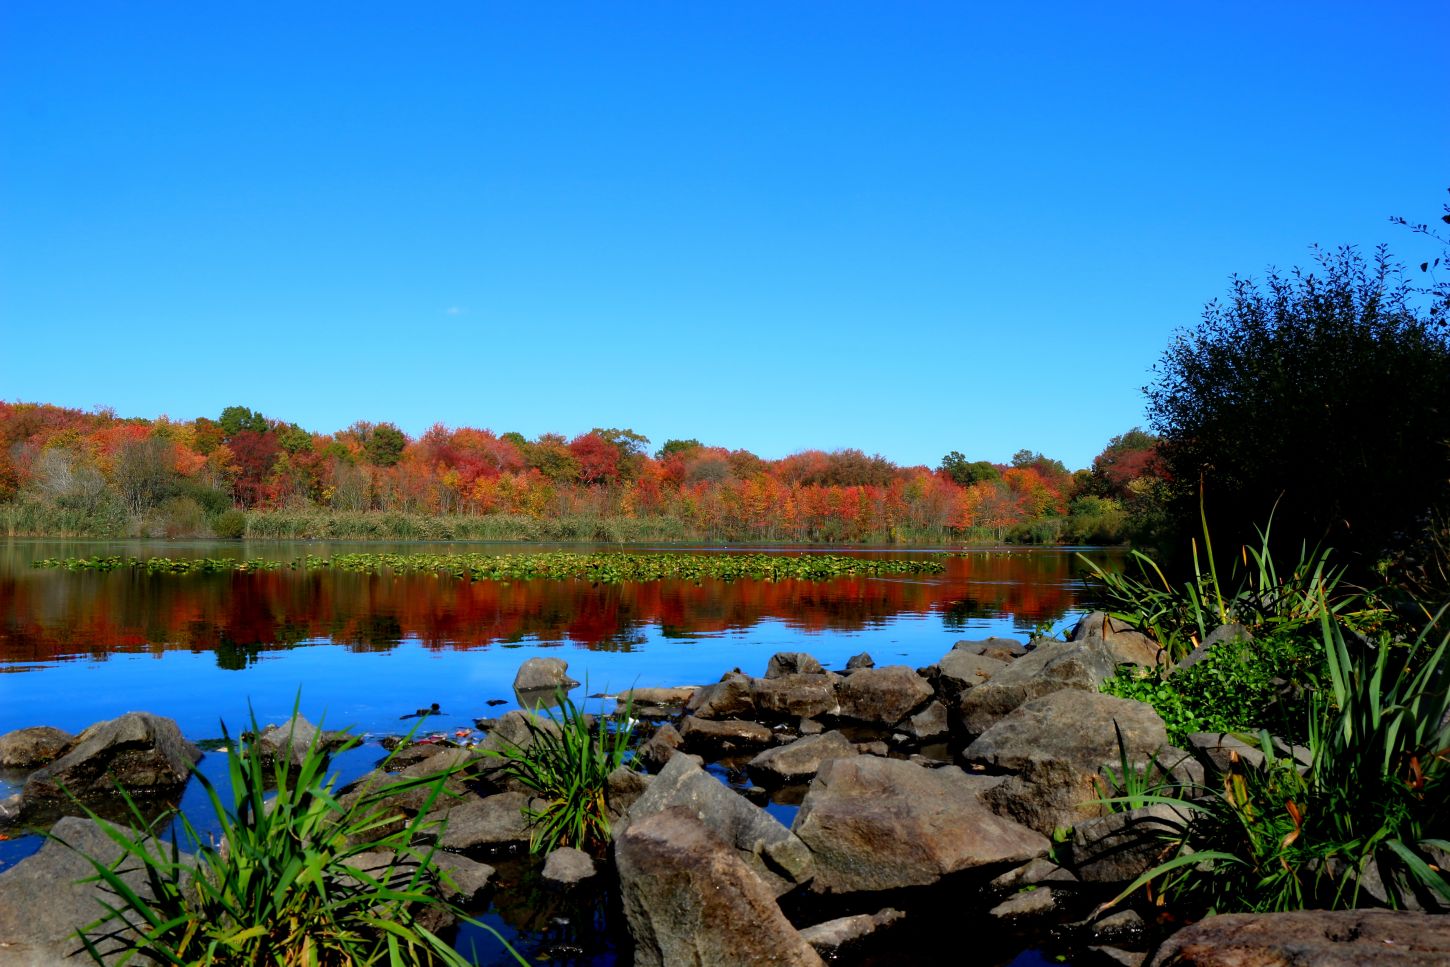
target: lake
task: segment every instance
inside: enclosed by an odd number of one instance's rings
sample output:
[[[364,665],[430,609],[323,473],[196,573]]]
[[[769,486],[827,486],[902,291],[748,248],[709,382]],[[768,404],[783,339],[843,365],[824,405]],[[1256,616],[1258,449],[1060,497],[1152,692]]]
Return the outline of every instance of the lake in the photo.
[[[71,731],[136,709],[169,716],[195,741],[245,728],[249,706],[262,724],[285,722],[299,696],[303,714],[332,728],[351,727],[374,737],[407,731],[403,715],[437,702],[442,711],[427,722],[431,732],[473,728],[473,719],[516,707],[511,684],[518,666],[530,656],[560,656],[591,694],[637,686],[712,682],[734,667],[758,676],[775,651],[806,651],[834,670],[863,650],[879,664],[933,664],[960,638],[1028,637],[1036,627],[1069,628],[1084,605],[1086,567],[1072,549],[829,549],[830,553],[872,556],[944,557],[944,574],[840,578],[822,582],[757,580],[596,584],[585,581],[468,582],[429,574],[356,574],[326,570],[182,575],[32,569],[40,558],[101,555],[300,558],[349,551],[531,553],[546,549],[610,552],[618,547],[541,545],[11,541],[0,545],[0,732],[42,723]],[[534,930],[491,910],[489,919],[528,945],[557,927]],[[0,870],[38,846],[33,837],[0,845]],[[338,768],[361,773],[379,755],[374,746],[351,754]],[[672,546],[629,550],[720,552],[726,548]],[[613,963],[610,951],[601,952],[570,963]],[[775,553],[817,552],[820,548],[750,548]],[[1119,553],[1097,549],[1084,552],[1103,562]],[[0,798],[12,791],[0,777]]]

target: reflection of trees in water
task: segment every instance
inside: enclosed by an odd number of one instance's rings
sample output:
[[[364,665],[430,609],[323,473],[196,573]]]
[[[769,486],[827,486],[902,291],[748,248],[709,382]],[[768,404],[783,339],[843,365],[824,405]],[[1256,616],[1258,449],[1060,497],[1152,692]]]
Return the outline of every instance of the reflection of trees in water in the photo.
[[[437,649],[465,649],[525,641],[572,642],[597,650],[630,651],[644,640],[644,629],[657,625],[668,638],[746,630],[766,620],[777,620],[798,631],[858,631],[906,614],[940,614],[949,631],[964,631],[971,621],[1011,615],[1025,628],[1041,620],[1058,620],[1077,606],[1079,565],[1067,553],[987,553],[949,559],[947,574],[934,579],[846,578],[825,582],[708,581],[594,585],[584,581],[466,582],[426,575],[393,576],[326,572],[195,575],[109,574],[25,571],[0,575],[0,661],[43,661],[67,656],[183,650],[216,652],[222,667],[244,667],[262,651],[324,639],[359,651],[386,651],[409,637]]]

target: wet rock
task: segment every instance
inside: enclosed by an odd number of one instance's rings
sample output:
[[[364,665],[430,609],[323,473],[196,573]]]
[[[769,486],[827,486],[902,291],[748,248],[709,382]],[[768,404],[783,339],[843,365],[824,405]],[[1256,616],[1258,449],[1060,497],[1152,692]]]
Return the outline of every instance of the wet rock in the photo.
[[[1039,857],[992,880],[989,885],[992,889],[1017,891],[1026,886],[1045,885],[1069,886],[1080,882],[1072,872],[1060,866],[1049,857]]]
[[[1041,919],[1051,915],[1057,910],[1060,900],[1058,893],[1051,888],[1045,887],[1024,890],[1014,894],[989,910],[988,915],[995,920],[1013,922]]]
[[[954,701],[964,692],[991,679],[994,675],[1008,667],[1007,662],[961,650],[954,650],[942,658],[937,664],[936,685],[939,693],[946,701]]]
[[[0,961],[10,967],[51,967],[94,963],[74,936],[78,927],[94,922],[103,914],[102,901],[114,902],[114,897],[95,883],[81,882],[95,875],[95,869],[82,853],[109,865],[122,857],[122,849],[92,820],[73,817],[61,818],[50,831],[54,838],[45,842],[37,853],[0,874]],[[146,873],[129,863],[122,877],[129,887],[147,897]],[[115,943],[93,935],[109,964],[119,957]],[[135,836],[135,831],[117,827]],[[181,862],[190,862],[184,854]]]
[[[1059,826],[1072,826],[1103,811],[1096,803],[1096,778],[1104,765],[1118,769],[1120,756],[1114,725],[1120,729],[1130,763],[1140,767],[1148,765],[1151,756],[1168,745],[1165,725],[1150,705],[1093,692],[1062,690],[1026,703],[995,723],[962,753],[968,761],[1017,772],[985,796],[996,811],[1047,835]]]
[[[992,678],[966,691],[962,696],[958,706],[964,731],[973,736],[982,734],[997,721],[1024,703],[1064,689],[1096,692],[1100,684],[1116,672],[1116,664],[1100,640],[1080,643],[1046,642],[994,674]]]
[[[764,751],[750,761],[747,768],[752,778],[765,785],[779,785],[803,781],[815,775],[824,760],[857,755],[856,746],[839,731],[830,731],[819,735],[803,737],[789,744]]]
[[[581,684],[567,675],[568,663],[562,659],[550,657],[535,657],[527,660],[520,666],[514,681],[515,692],[532,692],[561,689],[567,692]]]
[[[905,915],[901,911],[887,908],[873,914],[861,914],[843,917],[802,929],[799,934],[819,954],[828,960],[834,960],[842,951],[871,935],[904,919]]]
[[[300,766],[311,748],[315,747],[322,752],[328,752],[338,749],[351,740],[347,733],[323,732],[301,715],[297,714],[281,725],[268,725],[253,740],[263,762],[269,764],[279,761],[286,761],[295,768]]]
[[[699,820],[730,844],[748,866],[764,879],[776,896],[809,879],[812,873],[810,853],[799,839],[763,809],[751,803],[702,770],[693,758],[678,754],[665,767],[614,830],[616,841],[634,824],[644,818],[675,806],[688,806]]]
[[[837,685],[841,678],[833,674],[789,673],[770,678],[750,680],[750,697],[757,714],[763,717],[782,718],[812,717],[836,714],[838,710]]]
[[[74,737],[70,733],[48,726],[38,726],[19,729],[0,736],[0,768],[34,769],[46,765],[61,756]]]
[[[628,710],[636,717],[651,718],[672,714],[683,708],[698,689],[696,685],[670,688],[634,688],[621,693],[617,697],[617,711],[622,713]]]
[[[971,776],[952,766],[929,770],[904,761],[869,757],[827,759],[811,785],[793,826],[814,857],[816,875],[811,887],[818,892],[876,891],[933,884],[947,875],[981,867],[1017,865],[1048,852],[1047,838],[995,814],[978,797],[997,780]]]
[[[1084,820],[1076,825],[1071,843],[1069,863],[1083,882],[1094,883],[1127,884],[1171,856],[1170,838],[1181,832],[1189,818],[1187,812],[1165,804],[1154,804],[1131,810]]]
[[[942,737],[948,733],[949,726],[947,709],[940,701],[934,701],[921,711],[909,717],[900,727],[909,738],[917,742],[923,742]]]
[[[638,749],[637,756],[642,764],[652,771],[658,771],[683,747],[684,741],[679,732],[673,725],[667,723],[660,726]]]
[[[769,660],[765,674],[765,679],[774,679],[789,675],[804,674],[823,674],[824,667],[812,656],[803,652],[777,652]]]
[[[691,697],[685,707],[687,713],[701,719],[721,719],[739,717],[748,717],[754,714],[754,706],[751,694],[751,678],[742,674],[729,672],[720,682],[700,688]]]
[[[689,806],[676,806],[639,818],[617,839],[615,851],[622,903],[635,945],[634,962],[638,967],[707,964],[734,967],[777,965],[784,967],[820,967],[822,960],[781,913],[773,892],[742,859],[732,845],[701,821]]]
[[[1428,967],[1450,963],[1450,918],[1439,915],[1381,910],[1354,910],[1346,911],[1304,911],[1264,914],[1236,914],[1211,916],[1170,936],[1154,953],[1149,967],[1277,967],[1281,965],[1313,965],[1317,967],[1366,967],[1373,964],[1394,967]]]
[[[22,790],[24,808],[69,804],[68,793],[84,800],[114,797],[116,783],[129,792],[167,792],[181,789],[189,779],[192,767],[203,756],[199,748],[184,739],[174,720],[145,713],[131,713],[90,726],[77,736],[61,758],[31,774]]]
[[[982,640],[959,640],[953,645],[953,650],[964,651],[970,654],[986,657],[1005,662],[1021,657],[1028,653],[1028,649],[1018,640],[1009,638],[990,637]]]
[[[846,664],[845,669],[849,672],[865,669],[873,668],[876,664],[868,652],[863,652],[849,658]]]
[[[933,695],[930,685],[907,666],[896,665],[859,670],[842,680],[838,689],[839,715],[844,718],[889,727],[894,725],[929,701]]]
[[[1203,641],[1187,655],[1176,663],[1169,673],[1171,675],[1191,667],[1204,660],[1212,649],[1221,643],[1238,640],[1252,642],[1254,637],[1248,628],[1239,623],[1229,623],[1220,626],[1208,634]]]
[[[452,806],[446,813],[429,817],[446,820],[446,827],[439,838],[438,845],[443,849],[457,851],[475,850],[494,851],[512,848],[527,843],[531,837],[524,811],[533,800],[523,792],[508,791],[483,798],[469,798]]]
[[[734,719],[717,721],[701,719],[692,716],[686,718],[681,725],[679,732],[686,749],[713,757],[757,749],[772,744],[774,737],[770,729],[756,722]]]
[[[1146,932],[1146,925],[1142,917],[1135,910],[1127,909],[1112,913],[1094,922],[1091,926],[1092,937],[1101,943],[1112,944],[1136,944],[1144,939]]]
[[[464,904],[473,903],[488,891],[496,871],[492,866],[460,855],[439,850],[433,853],[432,864],[441,872],[440,882],[445,899]]]
[[[598,871],[595,861],[586,853],[578,849],[568,846],[557,848],[548,854],[542,872],[543,879],[548,883],[558,888],[570,888],[595,876]]]
[[[450,748],[456,748],[450,744],[439,742],[418,742],[405,745],[395,745],[385,762],[389,771],[398,771],[418,764],[441,753]]]

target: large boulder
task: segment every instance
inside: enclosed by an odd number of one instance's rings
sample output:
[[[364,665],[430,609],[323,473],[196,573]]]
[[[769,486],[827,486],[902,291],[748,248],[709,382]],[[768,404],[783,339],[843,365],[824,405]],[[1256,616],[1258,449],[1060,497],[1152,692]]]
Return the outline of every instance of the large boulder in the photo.
[[[1001,718],[1024,703],[1063,689],[1072,689],[1095,692],[1101,684],[1115,673],[1116,664],[1101,640],[1075,643],[1045,641],[1027,655],[1017,659],[993,674],[992,678],[968,690],[962,695],[958,707],[963,728],[970,735],[980,735]]]
[[[51,830],[51,837],[37,853],[0,874],[0,961],[9,967],[51,967],[94,963],[75,937],[77,929],[98,920],[105,913],[102,902],[115,904],[116,898],[97,884],[82,882],[96,873],[87,856],[109,865],[121,858],[122,850],[94,821],[75,817],[61,818]],[[146,896],[146,873],[137,865],[129,862],[121,878],[130,888]],[[115,963],[120,955],[117,943],[93,935],[108,963]],[[139,835],[132,830],[121,829],[130,835]]]
[[[1317,911],[1211,916],[1170,936],[1154,953],[1148,967],[1333,967],[1432,967],[1450,963],[1450,916],[1382,910]]]
[[[818,735],[806,736],[786,745],[766,750],[753,758],[747,765],[747,770],[753,779],[766,785],[778,785],[802,781],[815,775],[824,761],[834,758],[854,756],[858,753],[855,744],[839,731],[830,731]]]
[[[648,788],[614,829],[616,841],[635,823],[648,816],[676,806],[688,806],[699,820],[725,840],[778,896],[811,878],[812,868],[809,850],[794,834],[763,809],[754,805],[703,770],[694,758],[677,754],[651,782]]]
[[[878,891],[933,884],[947,875],[979,868],[1018,865],[1046,853],[1051,845],[1045,837],[994,813],[978,797],[1000,780],[968,775],[954,765],[930,770],[906,761],[865,757],[827,759],[814,779],[792,827],[813,853],[816,875],[811,887],[818,892]]]
[[[777,718],[806,718],[837,714],[839,707],[837,696],[837,685],[841,680],[838,675],[821,673],[783,673],[776,676],[750,680],[750,698],[757,714]]]
[[[795,674],[820,674],[824,672],[823,666],[812,656],[803,652],[780,652],[773,655],[768,662],[765,678],[772,679]]]
[[[688,964],[708,964],[720,967],[775,965],[782,967],[821,967],[821,959],[778,909],[774,893],[744,861],[732,845],[701,821],[690,806],[679,805],[639,818],[616,841],[615,854],[622,902],[635,946],[635,967],[670,967]]]
[[[718,719],[740,717],[748,717],[754,713],[754,705],[751,693],[752,678],[737,672],[732,672],[724,676],[720,682],[702,687],[694,692],[686,704],[685,709],[688,714],[704,719]]]
[[[0,736],[0,768],[33,769],[46,765],[59,757],[74,738],[71,734],[50,726],[38,726],[19,729]]]
[[[945,700],[952,701],[969,689],[989,681],[998,673],[1010,666],[1008,662],[976,654],[970,651],[954,649],[938,661],[936,680],[938,691]]]
[[[568,663],[562,659],[550,657],[535,657],[525,661],[517,671],[514,683],[514,690],[519,693],[538,693],[561,689],[567,692],[581,684],[567,675]]]
[[[192,766],[202,758],[201,750],[183,738],[175,720],[135,711],[91,726],[78,735],[61,758],[31,774],[21,793],[27,811],[33,807],[63,806],[74,796],[85,801],[114,797],[117,784],[129,793],[166,793],[181,789],[189,779]]]
[[[929,684],[912,669],[902,664],[858,670],[842,680],[838,692],[840,717],[866,723],[889,727],[894,725],[931,700],[934,694]]]
[[[1049,835],[1059,826],[1069,826],[1103,812],[1097,803],[1097,780],[1103,766],[1120,769],[1119,730],[1131,765],[1141,768],[1149,767],[1152,757],[1168,746],[1165,724],[1150,705],[1099,693],[1068,689],[1026,702],[996,723],[969,745],[963,754],[968,761],[1015,773],[986,794],[986,800],[1001,814]]]
[[[1083,883],[1127,884],[1171,856],[1170,839],[1182,832],[1189,819],[1187,810],[1159,803],[1085,820],[1074,826],[1068,863]]]
[[[1099,641],[1103,642],[1117,664],[1129,664],[1150,668],[1166,666],[1169,659],[1160,644],[1121,620],[1112,618],[1105,612],[1097,611],[1084,616],[1076,626],[1070,640],[1074,642]]]

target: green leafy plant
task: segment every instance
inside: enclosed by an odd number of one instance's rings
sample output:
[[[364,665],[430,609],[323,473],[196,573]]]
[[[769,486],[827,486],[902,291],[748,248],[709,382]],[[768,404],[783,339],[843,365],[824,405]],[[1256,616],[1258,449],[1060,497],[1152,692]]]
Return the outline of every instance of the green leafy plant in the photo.
[[[433,849],[420,845],[433,824],[423,818],[443,791],[449,773],[400,782],[343,803],[333,792],[337,775],[324,776],[328,759],[315,738],[297,766],[286,760],[266,764],[255,742],[241,747],[227,739],[229,787],[222,791],[198,771],[194,778],[205,790],[220,837],[203,836],[184,813],[178,820],[187,849],[183,851],[174,830],[169,840],[157,835],[161,821],[147,823],[136,803],[122,792],[136,825],[134,832],[87,813],[123,851],[114,864],[88,857],[96,872],[91,879],[113,898],[101,918],[77,931],[86,949],[98,963],[126,963],[138,957],[169,965],[263,965],[322,967],[431,964],[459,967],[470,962],[424,925],[426,915],[440,911],[462,916],[436,894]],[[394,796],[426,787],[425,806],[398,828],[403,815],[392,803]],[[145,885],[135,890],[125,874],[140,870]]]
[[[602,716],[597,725],[560,690],[558,718],[551,710],[543,720],[527,719],[528,743],[510,743],[494,754],[506,759],[503,772],[533,792],[542,805],[524,811],[532,826],[531,851],[544,854],[562,845],[597,852],[608,844],[610,833],[607,797],[607,777],[626,762],[633,734],[630,704],[612,722]]]
[[[1162,797],[1174,785],[1169,770],[1162,765],[1156,755],[1150,756],[1147,763],[1140,766],[1131,760],[1121,729],[1115,720],[1114,727],[1119,755],[1119,765],[1116,771],[1110,766],[1101,766],[1098,777],[1094,777],[1098,803],[1112,812],[1126,812],[1143,807]]]

